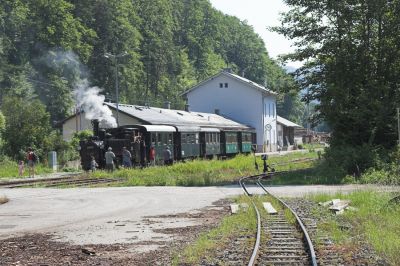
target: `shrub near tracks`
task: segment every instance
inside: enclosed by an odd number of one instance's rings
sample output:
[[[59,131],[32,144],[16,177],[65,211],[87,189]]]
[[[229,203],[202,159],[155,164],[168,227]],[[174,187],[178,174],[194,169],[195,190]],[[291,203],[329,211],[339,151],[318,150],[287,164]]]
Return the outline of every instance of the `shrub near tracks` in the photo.
[[[122,169],[110,173],[103,171],[98,171],[89,175],[96,177],[105,177],[126,178],[127,182],[120,185],[135,186],[199,186],[218,185],[231,184],[237,181],[237,177],[240,176],[256,174],[257,172],[254,167],[254,156],[239,155],[232,159],[226,160],[199,160],[189,161],[185,163],[177,163],[171,166],[164,167],[164,166],[149,167],[144,169]],[[293,153],[282,156],[270,157],[269,163],[282,164],[275,169],[279,170],[289,170],[294,167],[299,168],[310,168],[313,164],[313,159],[317,158],[317,153]],[[259,168],[262,169],[262,161],[257,157]]]

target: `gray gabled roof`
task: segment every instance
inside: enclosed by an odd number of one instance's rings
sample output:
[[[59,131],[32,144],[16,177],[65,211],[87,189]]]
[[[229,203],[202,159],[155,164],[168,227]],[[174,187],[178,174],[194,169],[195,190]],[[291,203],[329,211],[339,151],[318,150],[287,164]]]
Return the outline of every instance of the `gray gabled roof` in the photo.
[[[277,117],[277,123],[281,124],[287,127],[296,127],[300,128],[303,127],[286,119],[282,117],[278,116]]]
[[[253,130],[253,128],[247,126],[226,118],[220,115],[209,113],[191,112],[180,110],[176,110],[153,107],[139,106],[135,105],[119,104],[119,110],[120,112],[149,124],[158,125],[165,125],[188,126],[186,127],[194,126],[216,128],[234,129],[241,130]],[[116,103],[103,103],[113,109],[116,109]]]
[[[250,80],[225,70],[221,71],[215,75],[197,84],[191,88],[181,94],[181,96],[185,95],[194,90],[198,88],[216,77],[222,75],[232,78],[247,85],[252,88],[256,89],[264,93],[270,94],[273,95],[277,95],[277,93],[270,90],[261,85]]]

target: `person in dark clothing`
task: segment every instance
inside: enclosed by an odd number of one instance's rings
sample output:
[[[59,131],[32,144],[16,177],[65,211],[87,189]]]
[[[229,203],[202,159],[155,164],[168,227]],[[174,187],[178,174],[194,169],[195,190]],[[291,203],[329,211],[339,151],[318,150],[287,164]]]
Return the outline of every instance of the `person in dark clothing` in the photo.
[[[123,162],[123,166],[126,168],[131,168],[132,166],[132,156],[130,152],[129,151],[126,147],[123,147],[122,154]]]
[[[149,152],[149,163],[151,166],[155,166],[155,162],[156,154],[155,150],[154,145],[151,145]]]
[[[164,151],[163,154],[164,164],[167,165],[172,165],[172,154],[168,146],[167,146]]]
[[[35,173],[36,155],[31,147],[29,147],[27,152],[26,156],[28,163],[29,173],[29,177],[31,177],[33,178],[35,174]]]
[[[140,140],[140,155],[141,153],[140,160],[141,166],[144,167],[146,163],[146,146],[145,141],[142,136]]]

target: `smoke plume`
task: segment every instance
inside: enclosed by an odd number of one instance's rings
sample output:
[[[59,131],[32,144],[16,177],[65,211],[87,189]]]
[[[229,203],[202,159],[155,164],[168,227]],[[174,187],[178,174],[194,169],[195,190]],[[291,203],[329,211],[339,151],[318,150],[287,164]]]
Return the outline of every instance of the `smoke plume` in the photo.
[[[85,118],[90,120],[94,119],[98,119],[103,126],[110,127],[117,127],[116,119],[113,117],[112,112],[108,107],[109,106],[104,105],[105,96],[100,94],[101,89],[97,87],[90,87],[87,79],[79,80],[75,85],[74,95],[78,105],[83,109],[85,114]]]
[[[45,56],[40,59],[50,68],[59,70],[62,75],[73,87],[73,95],[78,108],[83,109],[86,119],[92,120],[93,119],[98,119],[102,127],[117,127],[116,119],[113,116],[111,110],[104,104],[105,96],[101,94],[102,89],[96,87],[92,87],[89,82],[88,72],[83,64],[79,60],[77,55],[70,51],[54,50],[48,52]]]

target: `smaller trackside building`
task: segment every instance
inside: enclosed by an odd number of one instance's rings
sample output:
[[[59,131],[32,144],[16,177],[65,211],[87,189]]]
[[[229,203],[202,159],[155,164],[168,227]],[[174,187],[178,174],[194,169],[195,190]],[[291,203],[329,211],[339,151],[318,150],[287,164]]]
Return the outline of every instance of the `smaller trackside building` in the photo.
[[[191,88],[182,94],[186,99],[191,111],[216,113],[255,128],[257,136],[257,150],[267,152],[277,150],[277,132],[276,93],[269,90],[263,86],[253,82],[247,79],[232,73],[229,69],[225,69],[217,74]]]

